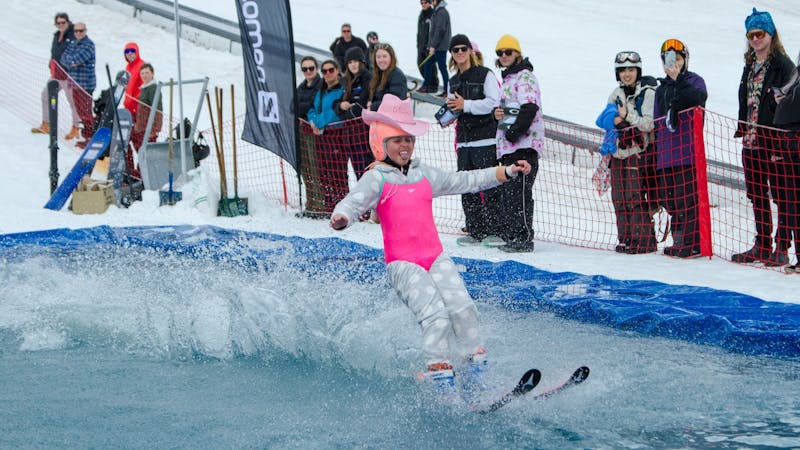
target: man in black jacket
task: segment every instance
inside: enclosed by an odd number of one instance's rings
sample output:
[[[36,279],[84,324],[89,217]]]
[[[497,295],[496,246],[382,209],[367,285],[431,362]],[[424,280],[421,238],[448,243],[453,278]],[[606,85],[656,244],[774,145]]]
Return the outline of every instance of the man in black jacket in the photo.
[[[348,49],[355,47],[360,48],[365,55],[369,52],[366,43],[360,37],[353,36],[352,31],[352,26],[348,23],[344,23],[341,27],[341,36],[335,40],[330,47],[331,52],[339,64],[340,69],[346,67],[345,55]]]
[[[431,3],[432,0],[420,0],[421,9],[418,19],[417,40],[416,39],[417,50],[417,63],[420,74],[424,79],[425,71],[423,63],[429,54],[429,47],[428,45],[431,22],[431,16],[433,15],[434,9]],[[428,81],[426,90],[430,89],[434,93],[438,88],[439,82],[437,72],[432,70],[432,75]]]

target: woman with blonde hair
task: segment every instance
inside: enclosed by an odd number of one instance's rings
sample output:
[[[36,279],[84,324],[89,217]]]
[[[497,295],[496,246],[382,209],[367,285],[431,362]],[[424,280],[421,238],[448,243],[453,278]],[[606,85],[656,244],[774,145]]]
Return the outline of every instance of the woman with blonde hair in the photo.
[[[499,105],[500,97],[499,82],[491,70],[479,64],[468,37],[463,34],[457,34],[450,40],[450,69],[457,73],[449,79],[447,107],[458,115],[456,127],[457,171],[487,168],[495,165],[497,160],[496,143],[497,123],[493,116],[494,109]],[[496,219],[502,213],[496,210],[499,200],[499,191],[493,188],[477,193],[467,193],[462,195],[462,205],[466,222],[467,235],[457,239],[458,245],[477,245],[487,240],[484,244],[503,243],[497,235]],[[492,243],[487,239],[492,236]]]

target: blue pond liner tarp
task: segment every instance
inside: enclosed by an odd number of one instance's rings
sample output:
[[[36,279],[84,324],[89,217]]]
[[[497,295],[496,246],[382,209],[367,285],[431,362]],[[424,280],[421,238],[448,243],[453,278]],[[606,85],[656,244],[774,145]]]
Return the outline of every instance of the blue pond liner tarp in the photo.
[[[639,332],[645,335],[667,337],[716,346],[740,353],[800,357],[800,305],[765,301],[745,294],[702,287],[666,284],[649,280],[620,281],[601,276],[583,275],[569,272],[553,273],[513,261],[495,263],[483,260],[454,258],[467,269],[463,275],[469,290],[477,301],[496,302],[519,311],[546,311],[565,318]],[[143,248],[194,258],[205,258],[253,267],[269,268],[270,261],[280,261],[312,275],[319,272],[334,273],[360,283],[386,283],[382,251],[337,238],[309,239],[235,230],[209,226],[177,226],[113,228],[102,226],[88,229],[59,229],[0,235],[0,257],[7,259],[62,249],[75,251],[83,247]],[[291,258],[282,257],[291,251]]]

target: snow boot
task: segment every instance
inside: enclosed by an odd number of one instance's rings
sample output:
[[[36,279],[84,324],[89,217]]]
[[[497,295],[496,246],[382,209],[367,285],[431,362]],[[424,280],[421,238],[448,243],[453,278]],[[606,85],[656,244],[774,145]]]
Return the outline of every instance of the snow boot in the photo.
[[[31,129],[31,133],[38,134],[49,134],[50,131],[48,122],[42,122],[39,127],[33,128]]]

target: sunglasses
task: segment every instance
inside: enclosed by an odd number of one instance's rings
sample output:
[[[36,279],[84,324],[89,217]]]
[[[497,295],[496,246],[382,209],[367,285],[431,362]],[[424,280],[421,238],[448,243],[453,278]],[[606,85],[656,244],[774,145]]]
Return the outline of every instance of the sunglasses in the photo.
[[[352,31],[349,29],[342,29],[342,31],[341,29],[342,33],[349,33]]]
[[[124,52],[126,54],[132,53],[136,53],[136,50],[134,49],[125,49]]]
[[[328,68],[322,68],[321,70],[323,74],[328,74],[333,73],[337,70],[336,69],[335,67],[330,67]]]
[[[641,63],[641,57],[637,52],[633,51],[625,51],[617,53],[615,57],[615,63],[621,64],[626,62],[637,63]]]
[[[301,70],[304,72],[312,72],[316,70],[316,67],[312,66],[308,66],[304,67],[301,67]]]
[[[465,53],[468,51],[468,47],[466,46],[456,46],[450,49],[451,53]]]
[[[73,31],[76,33],[82,33],[86,32],[86,29],[74,29]]]
[[[669,51],[684,52],[686,49],[684,44],[680,40],[674,39],[668,39],[662,44],[661,49],[661,53]]]
[[[507,49],[496,50],[496,54],[498,57],[505,56],[512,56],[515,50]]]
[[[766,32],[762,30],[755,30],[747,33],[746,36],[748,40],[759,39],[765,38],[764,37],[766,33]]]

